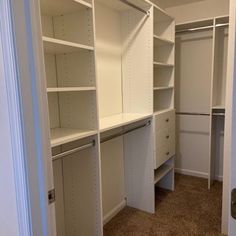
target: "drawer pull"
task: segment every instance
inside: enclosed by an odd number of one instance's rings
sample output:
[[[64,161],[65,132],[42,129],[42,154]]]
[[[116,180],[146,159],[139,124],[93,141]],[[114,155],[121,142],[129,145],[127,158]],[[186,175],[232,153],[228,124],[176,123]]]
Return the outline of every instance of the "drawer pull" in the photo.
[[[170,153],[168,152],[166,152],[167,157]]]
[[[169,122],[169,118],[168,119],[167,117],[166,122]]]
[[[169,135],[168,136],[167,134],[166,139],[169,139]]]

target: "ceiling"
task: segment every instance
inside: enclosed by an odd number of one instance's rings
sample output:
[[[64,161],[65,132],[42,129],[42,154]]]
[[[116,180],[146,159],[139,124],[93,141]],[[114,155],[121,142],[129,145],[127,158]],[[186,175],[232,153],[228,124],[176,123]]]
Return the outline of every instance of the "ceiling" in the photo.
[[[158,2],[162,8],[167,8],[176,6],[181,5],[192,3],[196,2],[205,1],[203,0],[158,0]]]

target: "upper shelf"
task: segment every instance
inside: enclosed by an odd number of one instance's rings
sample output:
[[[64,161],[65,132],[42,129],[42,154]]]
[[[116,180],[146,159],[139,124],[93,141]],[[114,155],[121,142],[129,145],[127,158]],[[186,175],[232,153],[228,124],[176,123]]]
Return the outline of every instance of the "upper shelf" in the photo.
[[[87,0],[88,1],[82,0],[40,0],[40,2],[42,14],[50,15],[51,16],[55,16],[60,15],[73,13],[83,9],[90,8],[92,8],[92,4],[91,1]]]
[[[126,113],[122,113],[120,114],[119,114],[107,117],[100,119],[100,131],[102,131],[102,132],[110,130],[116,128],[133,123],[150,117],[153,115],[149,114],[140,114]]]
[[[89,46],[81,44],[74,43],[66,41],[48,37],[43,36],[43,43],[45,52],[49,54],[60,54],[76,52],[82,50],[94,50],[94,47]]]
[[[174,64],[170,64],[158,62],[155,62],[153,63],[155,67],[166,67],[169,68],[167,67],[172,68],[174,67]]]
[[[170,39],[165,39],[165,38],[154,35],[154,46],[158,46],[169,45],[174,45],[174,41],[168,40]]]
[[[53,92],[74,92],[79,91],[77,92],[82,91],[80,92],[85,91],[95,91],[96,89],[96,87],[55,87],[51,88],[47,88],[47,91],[48,93]]]

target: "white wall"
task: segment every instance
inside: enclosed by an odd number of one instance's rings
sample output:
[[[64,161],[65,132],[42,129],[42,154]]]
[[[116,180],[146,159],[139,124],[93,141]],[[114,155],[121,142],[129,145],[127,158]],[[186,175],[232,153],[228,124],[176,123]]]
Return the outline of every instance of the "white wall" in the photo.
[[[188,21],[199,20],[199,19],[215,17],[215,16],[228,15],[229,13],[229,0],[206,0],[204,1],[199,1],[191,3],[181,5],[172,7],[166,8],[166,11],[176,19],[176,24]]]

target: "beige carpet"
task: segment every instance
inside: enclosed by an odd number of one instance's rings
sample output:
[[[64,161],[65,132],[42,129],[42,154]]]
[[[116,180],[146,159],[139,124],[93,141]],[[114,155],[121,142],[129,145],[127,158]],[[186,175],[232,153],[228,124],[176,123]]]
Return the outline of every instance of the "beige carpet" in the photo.
[[[207,188],[207,180],[199,178],[181,175],[176,175],[176,183],[174,192],[158,189],[156,189],[156,212],[154,215],[145,213],[141,211],[128,207],[123,210],[104,227],[104,236],[143,236],[148,235],[152,236],[156,235],[161,236],[205,236],[220,236],[221,218],[221,209],[222,185],[220,182],[216,182],[210,191]]]

